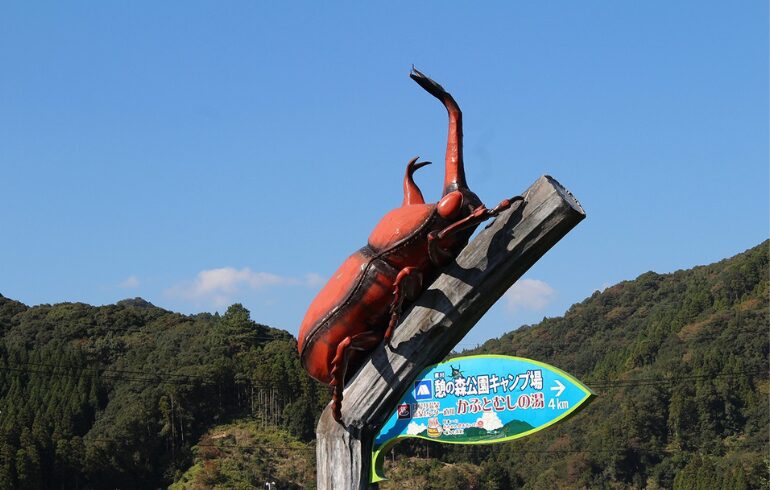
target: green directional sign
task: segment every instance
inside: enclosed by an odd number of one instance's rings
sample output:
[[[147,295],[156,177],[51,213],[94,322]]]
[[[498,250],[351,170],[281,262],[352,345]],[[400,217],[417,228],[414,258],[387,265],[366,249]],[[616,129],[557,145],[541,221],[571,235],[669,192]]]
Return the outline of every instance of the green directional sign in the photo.
[[[374,440],[371,483],[384,480],[382,468],[383,457],[389,448],[401,439],[413,437],[455,444],[484,444],[501,442],[526,436],[543,429],[573,414],[595,395],[577,379],[555,367],[536,361],[517,357],[494,355],[479,355],[455,358],[426,368],[416,379],[412,387],[402,398]]]

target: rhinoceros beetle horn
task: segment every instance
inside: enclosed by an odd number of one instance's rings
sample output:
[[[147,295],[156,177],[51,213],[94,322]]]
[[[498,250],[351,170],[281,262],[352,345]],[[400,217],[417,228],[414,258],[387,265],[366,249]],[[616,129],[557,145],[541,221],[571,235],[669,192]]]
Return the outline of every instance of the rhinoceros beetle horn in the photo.
[[[449,119],[449,128],[445,161],[445,174],[443,196],[455,190],[464,190],[468,189],[465,177],[463,158],[462,139],[462,114],[458,105],[451,95],[439,84],[413,67],[410,77],[429,93],[441,101],[448,113]]]
[[[402,205],[425,204],[423,196],[419,188],[413,180],[413,175],[416,170],[432,163],[428,161],[416,163],[419,157],[415,157],[408,162],[404,179],[404,199]]]

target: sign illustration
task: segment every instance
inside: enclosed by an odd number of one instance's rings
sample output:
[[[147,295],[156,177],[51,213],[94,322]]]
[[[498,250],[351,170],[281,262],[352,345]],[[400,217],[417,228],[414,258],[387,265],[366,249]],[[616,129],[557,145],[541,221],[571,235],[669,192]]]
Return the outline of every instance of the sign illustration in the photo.
[[[497,355],[480,355],[455,358],[429,367],[418,376],[410,390],[403,395],[394,412],[387,420],[374,440],[372,459],[372,482],[382,481],[382,461],[384,453],[400,439],[414,437],[454,444],[477,444],[496,443],[523,437],[543,429],[573,414],[595,396],[593,392],[579,381],[567,373],[547,364],[523,358]]]

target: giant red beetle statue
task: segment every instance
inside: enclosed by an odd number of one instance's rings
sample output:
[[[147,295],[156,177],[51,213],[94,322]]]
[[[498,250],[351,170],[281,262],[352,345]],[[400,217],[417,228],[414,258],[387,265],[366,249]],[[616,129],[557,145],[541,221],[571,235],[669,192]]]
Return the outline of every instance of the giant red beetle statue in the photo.
[[[369,352],[384,340],[388,341],[406,303],[412,301],[436,278],[440,268],[455,258],[465,246],[477,225],[510,207],[513,202],[523,199],[519,196],[505,200],[493,209],[487,209],[467,186],[464,173],[462,143],[462,114],[453,97],[438,84],[414,68],[410,75],[420,86],[443,103],[448,112],[449,126],[445,165],[443,195],[437,204],[426,204],[420,190],[413,181],[413,172],[431,162],[419,162],[416,157],[408,163],[403,183],[404,195],[402,206],[387,213],[376,226],[369,237],[367,245],[351,255],[334,274],[310,305],[300,327],[298,347],[303,365],[312,377],[333,387],[333,417],[340,422],[344,383],[348,372],[355,372]]]

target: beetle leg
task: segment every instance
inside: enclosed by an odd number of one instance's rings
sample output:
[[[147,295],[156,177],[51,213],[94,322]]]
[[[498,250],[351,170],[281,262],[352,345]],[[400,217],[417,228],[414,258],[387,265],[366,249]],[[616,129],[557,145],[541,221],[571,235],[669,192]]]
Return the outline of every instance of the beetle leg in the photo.
[[[438,266],[439,265],[446,264],[447,260],[452,256],[439,246],[440,241],[438,237],[439,231],[433,230],[428,235],[428,256],[431,263]]]
[[[393,293],[394,297],[390,310],[391,316],[388,327],[385,333],[384,338],[385,342],[388,342],[398,321],[403,308],[404,300],[406,299],[411,300],[415,299],[422,287],[422,274],[418,268],[409,266],[404,268],[398,273],[393,285],[394,287]]]
[[[514,202],[523,201],[523,196],[516,196],[502,201],[494,208],[490,209],[486,208],[483,204],[474,209],[468,216],[453,223],[440,231],[433,231],[428,234],[428,251],[430,260],[435,264],[441,264],[443,259],[450,256],[443,251],[439,245],[441,240],[458,232],[468,228],[473,227],[490,218],[498,215],[503,211],[509,208]]]
[[[349,354],[351,350],[370,350],[381,342],[381,337],[373,331],[367,331],[353,336],[349,336],[344,339],[338,344],[332,364],[331,374],[332,380],[330,384],[333,388],[332,403],[332,414],[335,421],[341,423],[341,403],[343,399],[344,382],[347,370],[349,358]]]
[[[499,214],[503,211],[508,209],[514,203],[518,201],[523,201],[523,196],[516,196],[512,198],[504,200],[494,208],[490,209],[486,208],[483,204],[474,209],[472,213],[466,217],[450,225],[437,233],[436,238],[440,240],[444,238],[460,231],[477,225],[486,220]]]

